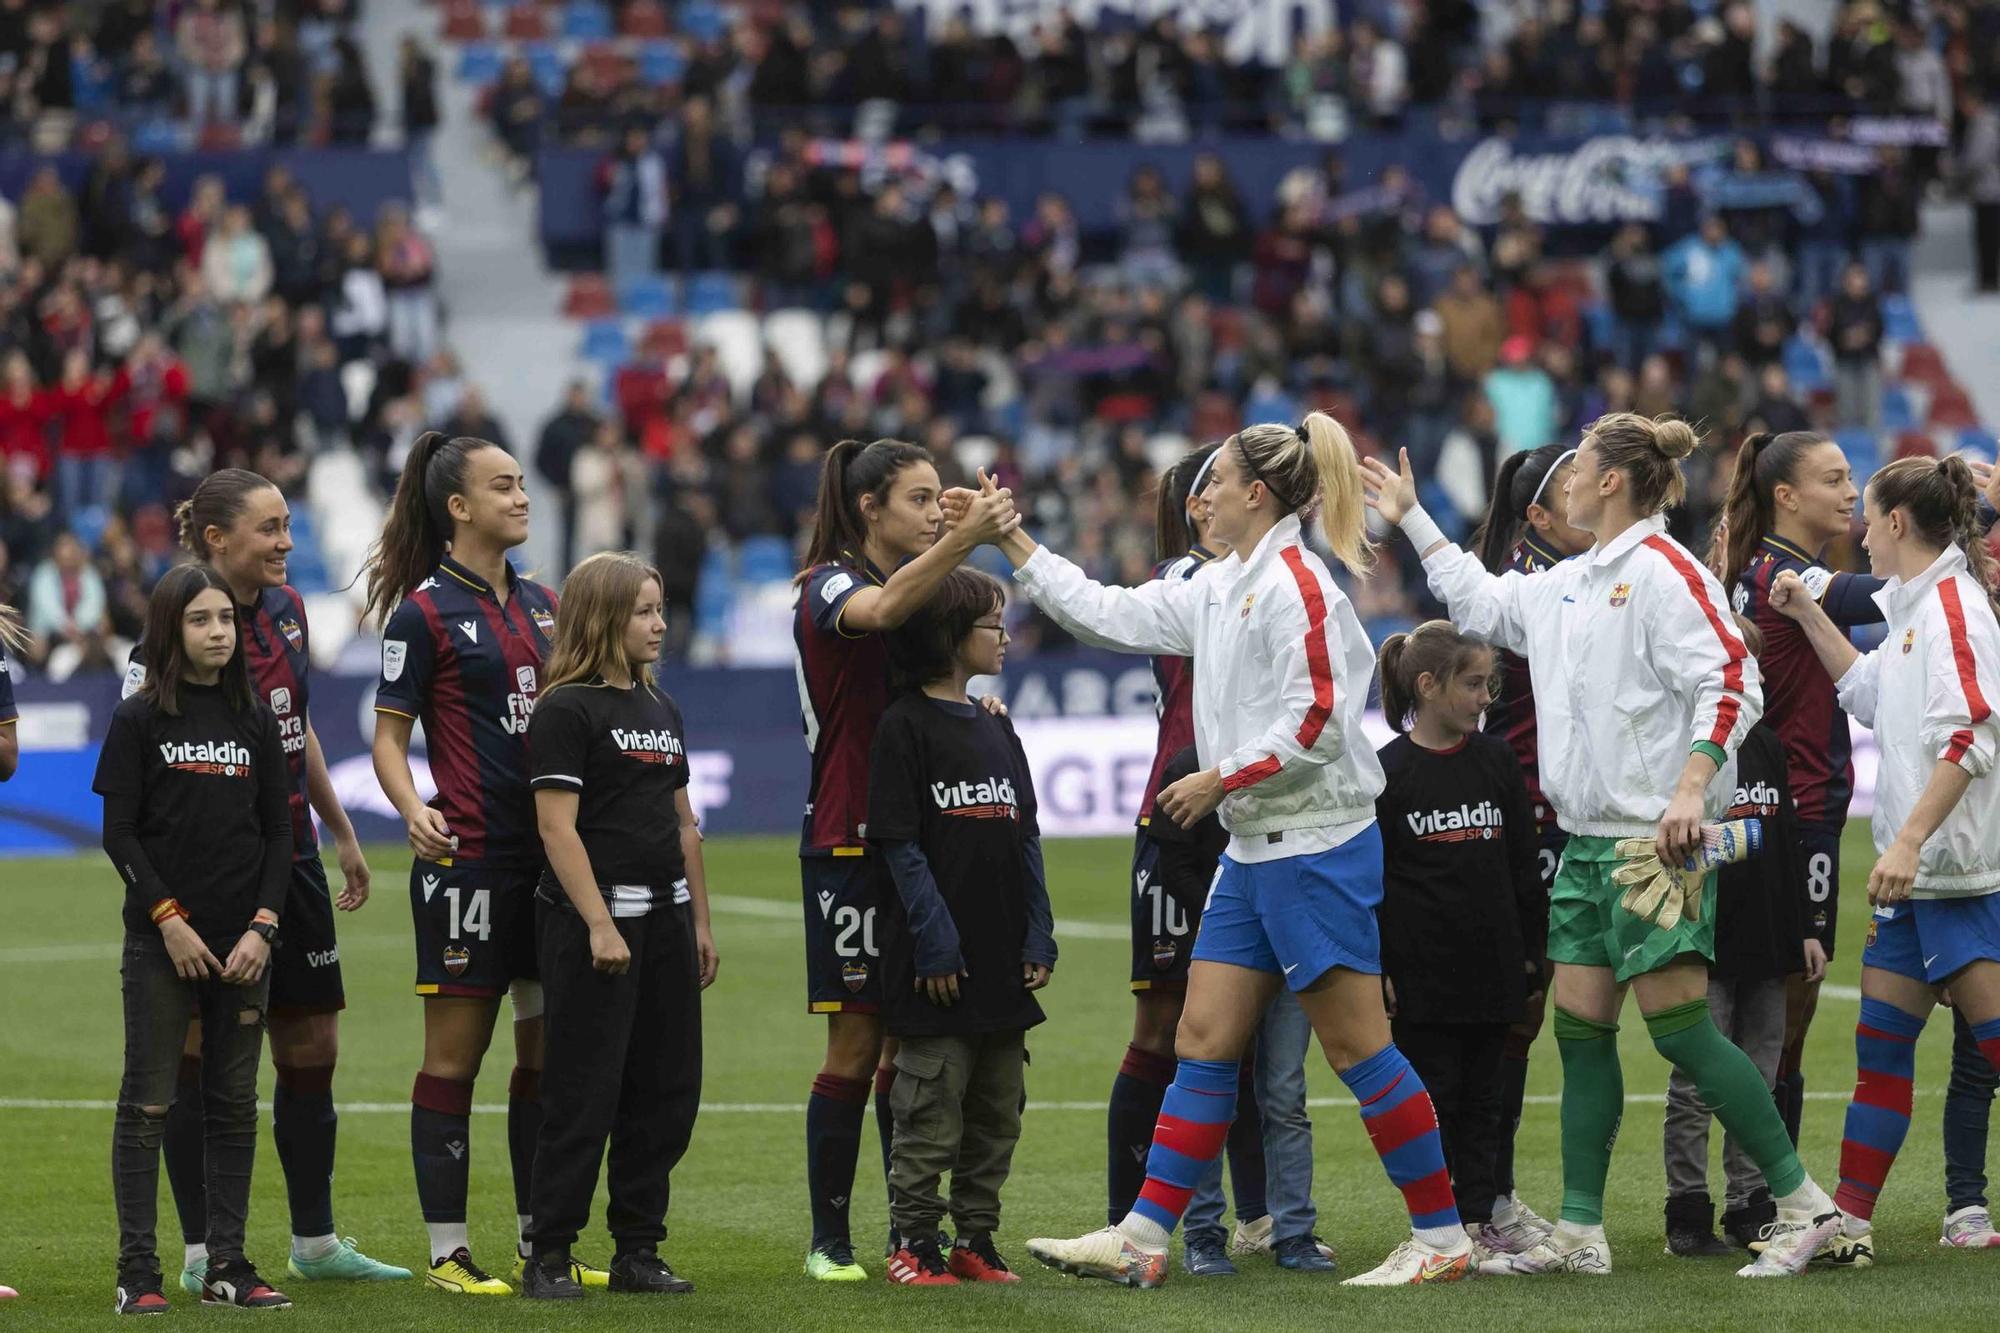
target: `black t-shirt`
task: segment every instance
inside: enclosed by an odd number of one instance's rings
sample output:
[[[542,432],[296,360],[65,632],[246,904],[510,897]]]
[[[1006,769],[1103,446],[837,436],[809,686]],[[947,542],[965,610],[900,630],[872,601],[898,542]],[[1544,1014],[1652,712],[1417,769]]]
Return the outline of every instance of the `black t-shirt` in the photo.
[[[182,683],[176,693],[181,715],[171,717],[143,692],[123,701],[114,710],[98,762],[92,790],[104,797],[104,844],[127,886],[123,916],[129,932],[157,933],[150,912],[162,898],[175,898],[189,914],[189,924],[219,954],[234,945],[260,906],[281,914],[289,886],[292,834],[289,805],[290,783],[278,721],[267,707],[232,710],[219,688]]]
[[[540,696],[527,733],[532,788],[578,793],[577,830],[606,900],[621,914],[687,899],[676,793],[688,783],[682,715],[665,691],[639,684],[622,690],[598,681],[565,685]],[[560,905],[568,900],[552,869],[543,868],[540,895]],[[630,890],[641,887],[649,892],[643,898]]]
[[[1148,793],[1147,807],[1154,812],[1144,828],[1144,837],[1158,844],[1159,879],[1171,899],[1184,910],[1198,910],[1204,905],[1219,859],[1228,845],[1228,834],[1221,826],[1218,814],[1212,813],[1185,830],[1157,807],[1159,791],[1200,770],[1195,747],[1190,745],[1174,753],[1163,768],[1155,789]]]
[[[1533,806],[1520,766],[1507,742],[1492,734],[1474,733],[1450,752],[1430,751],[1401,735],[1378,751],[1387,783],[1375,806],[1384,847],[1385,889],[1379,916],[1384,971],[1393,981],[1399,1016],[1418,1023],[1510,1023],[1522,1018],[1527,990],[1526,960],[1543,957],[1549,909],[1539,876],[1539,848]]]
[[[1764,825],[1763,851],[1754,859],[1721,868],[1716,883],[1715,975],[1728,980],[1753,981],[1780,978],[1802,970],[1807,869],[1801,848],[1783,741],[1775,730],[1761,722],[1749,731],[1737,754],[1737,786],[1726,818],[1760,818]]]
[[[867,835],[873,843],[913,842],[923,854],[957,932],[966,975],[959,979],[960,1001],[941,1008],[915,991],[914,942],[900,893],[884,894],[881,946],[885,1016],[892,1035],[910,1036],[1025,1030],[1043,1021],[1042,1009],[1021,981],[1028,927],[1026,842],[1038,836],[1035,799],[1027,762],[1010,723],[974,705],[953,705],[912,691],[894,701],[883,715],[871,748]]]

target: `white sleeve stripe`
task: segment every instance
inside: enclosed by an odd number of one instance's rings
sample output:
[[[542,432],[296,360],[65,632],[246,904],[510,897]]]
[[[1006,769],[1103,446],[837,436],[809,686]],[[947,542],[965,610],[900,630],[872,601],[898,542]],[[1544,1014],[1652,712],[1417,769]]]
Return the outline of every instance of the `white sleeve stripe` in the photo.
[[[583,784],[580,778],[564,774],[544,774],[535,776],[532,783],[537,784],[545,782],[560,782],[569,784],[580,788]]]

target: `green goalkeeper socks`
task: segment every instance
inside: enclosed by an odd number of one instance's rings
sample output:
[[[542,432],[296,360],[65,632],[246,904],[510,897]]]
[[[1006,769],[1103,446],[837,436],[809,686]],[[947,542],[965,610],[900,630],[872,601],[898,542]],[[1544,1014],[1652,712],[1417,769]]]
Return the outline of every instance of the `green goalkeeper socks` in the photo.
[[[1622,1116],[1623,1086],[1616,1037],[1618,1026],[1584,1018],[1557,1007],[1553,1024],[1563,1068],[1561,1119],[1563,1179],[1561,1221],[1591,1227],[1602,1224],[1604,1189],[1613,1146]]]
[[[1705,996],[1648,1016],[1645,1021],[1657,1051],[1694,1081],[1702,1100],[1761,1171],[1773,1196],[1787,1196],[1802,1185],[1806,1175],[1766,1082],[1749,1057],[1720,1033],[1712,1021]],[[1568,1137],[1565,1131],[1566,1162]]]

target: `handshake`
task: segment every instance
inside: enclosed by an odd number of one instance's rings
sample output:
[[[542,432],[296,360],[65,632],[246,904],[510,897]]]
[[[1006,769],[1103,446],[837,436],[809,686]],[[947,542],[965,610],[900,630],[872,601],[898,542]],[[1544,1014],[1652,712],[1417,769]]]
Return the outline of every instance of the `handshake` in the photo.
[[[1022,516],[1015,508],[1011,490],[999,487],[982,467],[977,474],[978,490],[958,487],[945,490],[938,499],[943,519],[940,536],[953,535],[970,547],[999,543],[1021,528]]]

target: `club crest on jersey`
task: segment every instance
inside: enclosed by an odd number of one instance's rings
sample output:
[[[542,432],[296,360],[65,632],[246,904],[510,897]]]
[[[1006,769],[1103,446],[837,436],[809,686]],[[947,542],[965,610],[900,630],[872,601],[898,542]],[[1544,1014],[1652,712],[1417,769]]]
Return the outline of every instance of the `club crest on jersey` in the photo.
[[[1247,619],[1253,607],[1255,596],[1254,592],[1246,595],[1240,608],[1239,619]]]
[[[869,975],[869,968],[866,963],[858,961],[847,961],[842,964],[841,971],[843,984],[852,993],[859,993],[866,985]]]
[[[470,951],[460,946],[446,946],[442,954],[442,962],[447,973],[453,977],[458,977],[466,971],[470,962]]]
[[[1153,942],[1152,953],[1152,961],[1156,971],[1166,971],[1172,968],[1176,960],[1177,952],[1173,939],[1166,937],[1156,937]]]
[[[269,705],[273,713],[282,717],[290,713],[292,706],[292,700],[289,688],[280,686],[271,690],[268,699]]]
[[[556,623],[554,615],[545,609],[535,608],[530,611],[531,618],[537,627],[545,637],[553,638]]]
[[[304,634],[301,625],[295,618],[288,617],[279,623],[278,627],[294,651],[300,650],[303,645]]]
[[[1915,629],[1910,627],[1906,632],[1901,645],[1902,654],[1907,655],[1913,650]]]
[[[1608,604],[1613,608],[1619,608],[1624,606],[1628,603],[1632,589],[1631,583],[1620,583],[1614,584]]]

